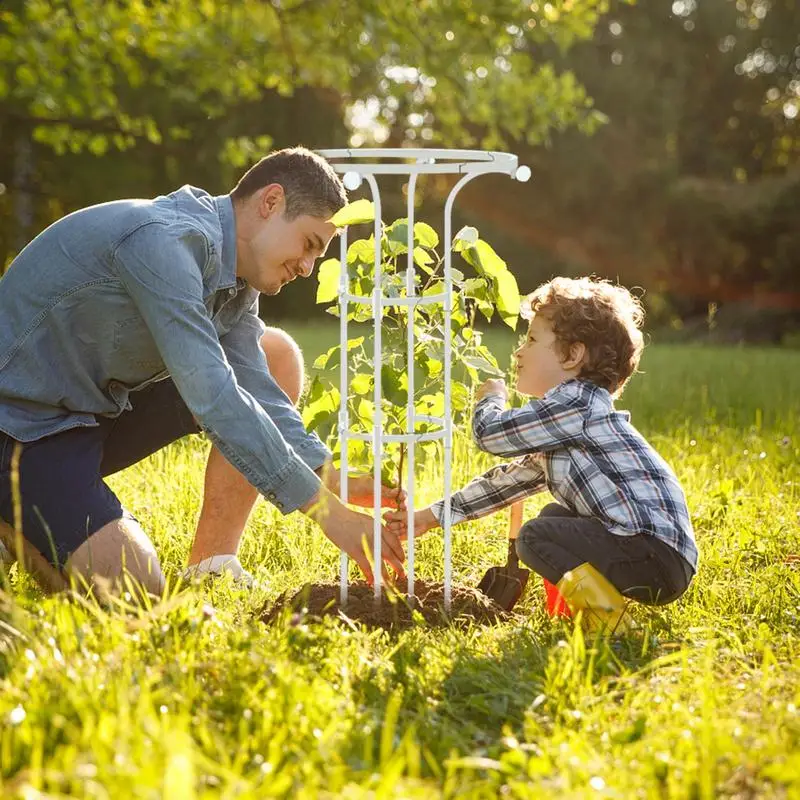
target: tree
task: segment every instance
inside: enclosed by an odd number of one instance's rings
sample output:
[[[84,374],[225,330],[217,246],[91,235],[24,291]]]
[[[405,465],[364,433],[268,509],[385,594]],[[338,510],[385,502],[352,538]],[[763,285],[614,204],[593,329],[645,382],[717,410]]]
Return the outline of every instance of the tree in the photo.
[[[594,273],[646,288],[655,320],[658,307],[682,315],[706,312],[709,302],[751,298],[758,285],[761,303],[774,296],[762,290],[797,292],[800,288],[788,238],[799,209],[792,170],[800,153],[791,96],[798,97],[800,6],[789,0],[770,3],[728,0],[661,0],[632,7],[616,3],[590,41],[582,42],[562,56],[548,52],[558,68],[570,68],[610,120],[590,140],[573,130],[554,134],[552,148],[532,147],[521,141],[511,146],[534,171],[533,182],[493,191],[488,177],[481,187],[467,187],[459,200],[493,241],[505,235],[504,255],[515,264],[529,263],[528,273],[518,276],[525,289],[554,274]]]
[[[310,88],[341,111],[359,99],[377,109],[371,131],[380,137],[382,121],[398,122],[397,111],[402,102],[406,138],[496,145],[507,135],[542,142],[551,126],[575,125],[590,131],[600,120],[584,90],[569,71],[559,73],[543,60],[530,58],[530,47],[551,42],[562,51],[592,32],[606,0],[557,0],[523,5],[515,0],[422,0],[418,2],[365,0],[357,4],[322,0],[227,0],[117,0],[13,0],[0,14],[0,152],[14,168],[5,180],[18,210],[31,204],[41,173],[36,159],[49,149],[58,154],[87,152],[99,157],[111,151],[136,148],[162,161],[162,172],[175,172],[174,161],[188,141],[202,148],[211,123],[225,135],[212,137],[217,151],[207,155],[226,164],[244,165],[269,147],[272,136],[233,133],[225,128],[232,115],[241,120],[241,109]],[[37,202],[38,218],[52,216]],[[18,213],[18,226],[34,225]]]

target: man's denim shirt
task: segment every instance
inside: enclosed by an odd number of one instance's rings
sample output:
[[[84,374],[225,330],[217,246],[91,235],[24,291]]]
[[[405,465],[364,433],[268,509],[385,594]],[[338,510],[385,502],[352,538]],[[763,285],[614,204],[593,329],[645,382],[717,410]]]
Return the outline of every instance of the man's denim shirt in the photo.
[[[0,430],[23,443],[76,427],[97,425],[95,415],[114,417],[135,405],[137,389],[170,376],[194,417],[230,462],[235,465],[262,494],[286,514],[303,505],[317,492],[320,482],[315,472],[331,454],[316,436],[305,431],[300,416],[270,374],[258,341],[265,328],[257,316],[258,292],[236,277],[236,232],[231,197],[215,197],[189,186],[152,200],[124,200],[97,205],[66,216],[41,233],[18,256],[0,282]]]

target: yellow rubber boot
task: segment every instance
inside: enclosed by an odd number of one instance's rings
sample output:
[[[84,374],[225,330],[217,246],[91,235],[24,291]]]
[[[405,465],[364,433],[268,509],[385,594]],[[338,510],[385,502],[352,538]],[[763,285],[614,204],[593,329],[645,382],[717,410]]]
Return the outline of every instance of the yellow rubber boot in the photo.
[[[632,630],[634,626],[632,620],[625,613],[627,601],[607,579],[589,563],[585,563],[564,574],[556,586],[573,613],[582,612],[582,618],[590,631],[605,629],[609,632],[624,632]]]

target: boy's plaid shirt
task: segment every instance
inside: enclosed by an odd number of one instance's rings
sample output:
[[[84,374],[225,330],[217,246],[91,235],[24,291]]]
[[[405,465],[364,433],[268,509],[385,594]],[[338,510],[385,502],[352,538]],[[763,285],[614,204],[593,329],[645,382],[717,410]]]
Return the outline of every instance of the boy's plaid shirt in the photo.
[[[698,552],[683,490],[671,468],[631,424],[628,411],[615,411],[610,393],[590,382],[573,378],[551,389],[543,398],[516,409],[506,409],[503,397],[498,394],[488,395],[477,404],[473,420],[473,436],[479,448],[494,455],[517,458],[512,462],[494,467],[451,496],[452,523],[478,518],[546,489],[560,503],[578,515],[596,518],[611,532],[618,535],[651,534],[678,551],[696,571]],[[441,500],[431,507],[441,524],[445,506]]]

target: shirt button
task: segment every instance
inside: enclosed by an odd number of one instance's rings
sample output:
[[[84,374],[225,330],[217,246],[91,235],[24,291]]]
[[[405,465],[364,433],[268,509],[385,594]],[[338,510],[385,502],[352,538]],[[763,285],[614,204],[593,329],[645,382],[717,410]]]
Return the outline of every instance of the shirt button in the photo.
[[[228,290],[228,294],[231,296],[235,295],[236,293],[236,289],[234,288],[229,288]]]

